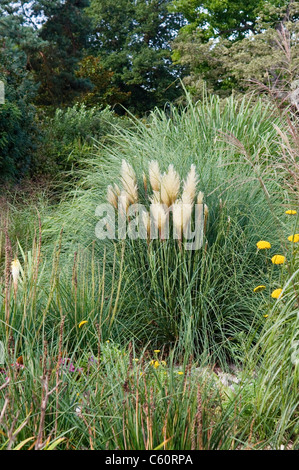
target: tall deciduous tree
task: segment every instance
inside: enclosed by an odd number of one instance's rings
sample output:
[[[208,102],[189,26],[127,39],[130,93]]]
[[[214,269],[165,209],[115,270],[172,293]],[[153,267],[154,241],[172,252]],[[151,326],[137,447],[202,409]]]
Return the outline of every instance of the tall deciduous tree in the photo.
[[[189,72],[184,80],[190,91],[199,96],[204,82],[209,91],[225,96],[235,90],[242,93],[248,89],[250,79],[258,80],[267,85],[278,87],[284,85],[286,81],[293,82],[298,74],[298,34],[299,2],[292,0],[269,0],[261,2],[255,0],[251,2],[207,0],[202,2],[197,0],[176,0],[173,7],[183,12],[189,21],[187,25],[183,28],[175,42],[173,58],[175,62],[185,66]]]
[[[174,38],[182,24],[182,18],[180,14],[168,12],[170,0],[91,0],[91,5],[88,11],[94,25],[94,31],[93,54],[100,55],[102,64],[105,69],[113,72],[112,80],[114,85],[124,93],[130,93],[126,106],[135,112],[140,113],[151,109],[155,106],[163,106],[167,100],[173,100],[179,93],[177,82],[179,67],[173,67],[171,56],[170,41]]]
[[[257,15],[263,4],[263,0],[252,0],[248,1],[240,0],[174,0],[171,7],[171,11],[176,11],[182,13],[187,21],[187,23],[180,32],[181,35],[189,34],[196,31],[202,42],[206,42],[212,38],[218,37],[229,38],[236,40],[243,38],[249,32],[255,32],[256,29]]]
[[[91,55],[83,58],[79,64],[79,68],[75,75],[89,80],[93,88],[83,93],[80,100],[87,106],[101,108],[107,106],[113,106],[121,104],[125,105],[131,94],[123,92],[112,83],[114,72],[104,69],[100,57],[96,57]]]

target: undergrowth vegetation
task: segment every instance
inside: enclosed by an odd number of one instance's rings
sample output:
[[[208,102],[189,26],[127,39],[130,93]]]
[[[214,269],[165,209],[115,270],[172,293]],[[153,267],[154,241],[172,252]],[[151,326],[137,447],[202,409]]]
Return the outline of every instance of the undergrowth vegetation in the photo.
[[[294,128],[285,116],[279,116],[272,106],[245,98],[241,102],[232,98],[222,101],[212,96],[195,105],[190,102],[186,108],[153,112],[146,121],[132,120],[129,126],[113,125],[113,135],[98,143],[91,156],[78,163],[76,182],[63,199],[53,207],[40,203],[38,212],[30,204],[18,223],[17,209],[7,207],[1,218],[1,260],[3,267],[0,290],[0,336],[6,356],[0,375],[0,440],[2,448],[135,449],[259,449],[298,448],[298,285],[298,196],[294,181],[298,168]],[[95,232],[99,217],[98,206],[117,195],[116,185],[128,197],[124,168],[133,176],[138,201],[148,208],[159,195],[163,203],[163,176],[179,179],[175,197],[168,206],[183,202],[190,170],[194,177],[192,208],[196,196],[202,207],[202,238],[197,251],[187,250],[181,235],[174,239],[163,239],[160,232],[156,239],[98,239]],[[160,187],[153,185],[153,161],[158,164],[161,175]]]

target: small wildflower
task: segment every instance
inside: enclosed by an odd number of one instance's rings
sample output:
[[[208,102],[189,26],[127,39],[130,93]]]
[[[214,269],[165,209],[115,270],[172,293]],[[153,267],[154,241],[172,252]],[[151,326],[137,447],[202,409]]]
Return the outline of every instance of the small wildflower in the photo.
[[[297,211],[295,210],[288,210],[284,212],[288,215],[296,215],[297,213]]]
[[[164,367],[165,366],[167,365],[166,361],[162,360],[164,361],[161,361],[161,363]]]
[[[160,353],[160,350],[158,349],[153,351],[156,353]]]
[[[78,326],[80,328],[85,324],[89,322],[87,321],[81,321]]]
[[[288,239],[289,241],[295,243],[299,242],[299,234],[295,234],[288,237]]]
[[[268,314],[266,314],[265,313],[264,318],[267,318],[268,316]]]
[[[271,297],[275,299],[279,299],[281,295],[282,291],[282,289],[281,288],[277,288],[279,289],[275,289],[271,294]]]
[[[155,369],[157,369],[160,365],[161,364],[157,361],[154,361],[154,365],[153,363]]]
[[[273,264],[280,265],[278,264],[283,264],[285,262],[286,258],[282,255],[274,255],[271,260]]]
[[[18,259],[16,257],[13,262],[11,264],[11,271],[13,279],[14,288],[16,291],[17,287],[18,281],[20,274],[21,269],[21,265]]]
[[[256,243],[258,249],[260,250],[265,249],[269,249],[271,248],[271,244],[267,241],[261,240]]]
[[[181,371],[176,372],[179,374],[177,375],[184,375],[184,373],[185,372]]]
[[[255,293],[259,292],[265,289],[267,287],[263,285],[260,285],[256,287],[255,286],[254,291]]]
[[[110,343],[110,340],[107,340],[106,342],[107,344]]]

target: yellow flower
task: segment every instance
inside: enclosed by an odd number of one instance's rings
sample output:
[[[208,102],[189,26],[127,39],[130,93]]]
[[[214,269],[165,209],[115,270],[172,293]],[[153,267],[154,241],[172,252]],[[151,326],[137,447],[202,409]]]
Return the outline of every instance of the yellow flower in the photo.
[[[262,249],[269,249],[271,248],[271,244],[267,241],[261,240],[256,244],[257,246],[257,248],[261,250]]]
[[[181,371],[176,372],[179,374],[177,375],[184,375],[184,373],[185,372]]]
[[[162,360],[164,361],[161,361],[161,363],[164,367],[165,366],[167,365],[166,361]]]
[[[158,361],[155,361],[154,364],[155,369],[157,369],[160,365]]]
[[[81,321],[78,326],[79,326],[80,329],[81,327],[82,326],[88,322],[89,321]]]
[[[267,287],[263,285],[260,285],[254,288],[254,292],[259,292],[265,289]]]
[[[288,237],[289,242],[290,241],[294,243],[295,243],[299,242],[299,234],[295,234]]]
[[[284,212],[288,215],[296,215],[297,213],[297,211],[295,210],[288,210]]]
[[[264,315],[264,318],[267,318],[268,316],[268,314]]]
[[[279,299],[281,295],[282,291],[282,289],[281,288],[277,288],[279,289],[275,289],[271,294],[271,297],[275,299]]]
[[[283,264],[285,262],[286,258],[282,255],[274,255],[271,260],[273,264]]]
[[[160,353],[160,350],[158,349],[153,351],[156,353]]]

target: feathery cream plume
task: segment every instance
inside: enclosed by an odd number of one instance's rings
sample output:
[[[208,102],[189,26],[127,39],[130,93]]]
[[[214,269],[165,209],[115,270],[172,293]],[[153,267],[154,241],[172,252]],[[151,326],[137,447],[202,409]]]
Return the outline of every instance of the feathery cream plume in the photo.
[[[150,217],[148,212],[144,211],[142,213],[142,221],[145,228],[148,236],[150,235]]]
[[[161,181],[161,176],[158,162],[156,161],[151,161],[149,164],[149,175],[150,183],[152,187],[153,191],[160,191]]]
[[[113,188],[110,184],[107,189],[107,198],[108,202],[112,205],[117,209],[118,205],[118,197],[115,193]]]
[[[161,196],[160,191],[153,191],[153,196],[149,198],[149,199],[152,204],[156,204],[161,203]]]
[[[124,160],[122,160],[121,173],[121,178],[124,190],[126,191],[130,203],[134,203],[138,201],[138,194],[137,181],[135,172],[130,164],[129,164]]]
[[[19,278],[21,270],[21,265],[18,259],[16,258],[12,261],[11,266],[11,270],[13,281],[14,288],[15,292],[16,292]]]
[[[197,204],[202,204],[203,202],[204,197],[204,193],[200,191],[198,194],[197,199]]]
[[[204,205],[204,233],[206,232],[207,218],[208,218],[209,210],[207,205],[205,203]]]
[[[114,191],[117,196],[120,196],[121,191],[119,187],[115,182],[114,185]]]
[[[194,164],[192,164],[191,167],[190,171],[184,183],[184,186],[182,196],[182,202],[185,204],[193,204],[195,198],[196,192],[197,181],[196,168]]]
[[[156,227],[161,231],[164,229],[167,217],[164,209],[163,205],[159,203],[155,203],[157,204],[151,204],[151,213],[153,217]]]
[[[173,165],[169,165],[168,172],[163,174],[161,182],[161,199],[162,203],[167,205],[169,207],[174,203],[177,198],[179,192],[180,186],[180,179],[178,173],[174,169]]]
[[[191,218],[192,212],[192,204],[188,203],[184,203],[180,200],[174,203],[172,207],[173,213],[173,224],[176,231],[179,236],[181,236],[182,230],[183,232],[186,228]]]
[[[118,201],[120,209],[124,214],[126,214],[129,206],[130,204],[129,198],[127,192],[124,190],[122,190],[119,197],[118,196]]]

